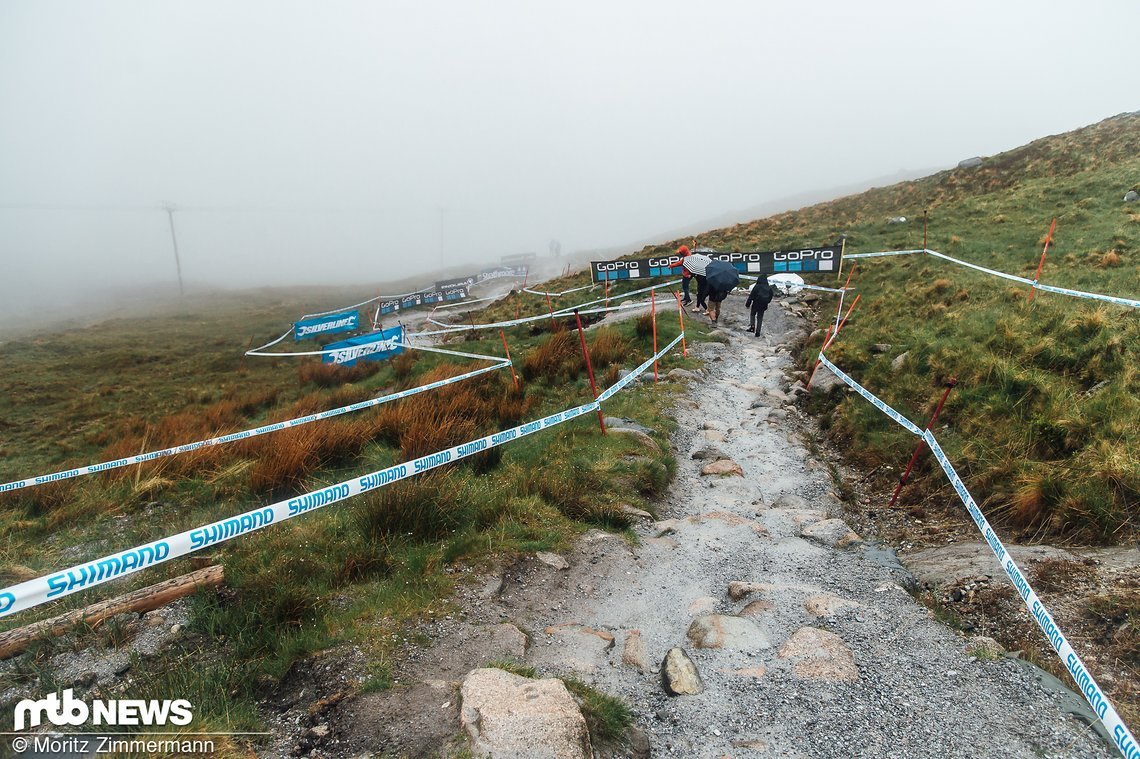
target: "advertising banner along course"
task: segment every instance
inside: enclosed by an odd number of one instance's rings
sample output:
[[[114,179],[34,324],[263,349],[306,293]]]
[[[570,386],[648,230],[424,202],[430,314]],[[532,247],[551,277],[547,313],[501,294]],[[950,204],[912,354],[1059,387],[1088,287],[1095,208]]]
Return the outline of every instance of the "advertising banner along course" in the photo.
[[[359,312],[354,310],[302,320],[294,323],[294,340],[299,341],[309,337],[357,330],[359,326]]]
[[[712,258],[730,263],[742,274],[769,274],[787,272],[806,273],[838,271],[841,252],[840,246],[819,247],[793,250],[718,253],[709,251],[696,251]],[[682,256],[673,255],[641,259],[597,261],[591,262],[592,277],[595,282],[675,276],[681,275]]]
[[[388,358],[403,351],[404,327],[398,326],[323,346],[323,350],[328,352],[323,356],[323,362],[346,366],[354,366],[358,360],[378,360]]]

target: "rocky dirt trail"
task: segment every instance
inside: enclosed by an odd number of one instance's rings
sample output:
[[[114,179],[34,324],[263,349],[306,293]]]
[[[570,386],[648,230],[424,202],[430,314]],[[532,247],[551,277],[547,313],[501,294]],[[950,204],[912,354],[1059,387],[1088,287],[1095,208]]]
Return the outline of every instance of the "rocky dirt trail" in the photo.
[[[865,542],[846,525],[827,465],[807,449],[812,427],[785,395],[791,358],[786,346],[810,328],[801,306],[778,301],[770,308],[761,339],[743,331],[743,297],[727,300],[721,331],[727,343],[705,343],[697,348],[708,369],[692,379],[677,412],[682,427],[673,440],[679,464],[676,482],[654,518],[639,519],[636,546],[620,536],[592,530],[567,556],[538,556],[470,582],[456,601],[460,610],[425,629],[434,642],[405,663],[402,686],[355,699],[334,718],[335,745],[325,744],[321,753],[426,756],[473,746],[476,756],[588,756],[579,717],[562,715],[557,694],[531,680],[469,671],[507,659],[534,667],[541,676],[574,677],[629,704],[636,725],[624,745],[592,746],[599,756],[784,757],[1109,756],[1105,743],[1072,715],[1072,695],[1047,686],[1021,663],[942,625],[904,589],[914,582],[889,551]],[[508,706],[516,696],[541,716]]]

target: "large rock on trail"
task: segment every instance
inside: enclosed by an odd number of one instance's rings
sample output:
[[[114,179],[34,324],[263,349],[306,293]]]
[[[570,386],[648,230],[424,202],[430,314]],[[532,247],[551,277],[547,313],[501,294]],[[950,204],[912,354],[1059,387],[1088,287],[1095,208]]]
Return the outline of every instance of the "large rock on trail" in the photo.
[[[472,753],[481,757],[489,755],[498,759],[589,759],[593,754],[586,723],[577,704],[560,679],[533,680],[496,669],[477,669],[468,674],[461,687],[461,725],[469,737]]]
[[[674,647],[668,651],[663,661],[661,668],[662,683],[665,690],[670,696],[689,695],[695,695],[701,693],[704,689],[704,684],[695,665],[683,649]]]
[[[692,622],[686,634],[696,648],[726,648],[735,650],[754,651],[769,648],[771,644],[763,631],[752,621],[738,617],[715,614],[698,616]]]

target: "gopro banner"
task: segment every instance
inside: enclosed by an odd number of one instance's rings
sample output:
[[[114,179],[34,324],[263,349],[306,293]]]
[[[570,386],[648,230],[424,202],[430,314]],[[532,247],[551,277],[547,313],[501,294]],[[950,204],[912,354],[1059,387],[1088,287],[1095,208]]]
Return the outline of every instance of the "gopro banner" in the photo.
[[[812,273],[837,271],[840,254],[839,246],[793,250],[722,253],[704,253],[712,259],[732,263],[740,274],[770,274],[784,272]],[[599,261],[590,262],[594,280],[596,282],[669,276],[676,276],[682,273],[681,257],[676,255],[643,259]]]
[[[359,359],[376,360],[390,357],[403,351],[404,330],[403,325],[324,346],[323,350],[328,351],[323,358],[323,362],[346,366],[354,366]]]
[[[431,304],[464,299],[469,295],[466,286],[452,286],[447,288],[433,291],[423,294],[422,298],[423,304]]]
[[[398,309],[407,309],[422,305],[423,301],[421,293],[411,294],[400,299],[398,303]]]
[[[298,341],[313,336],[357,330],[359,326],[359,311],[354,311],[338,313],[299,321],[294,324],[294,339]]]

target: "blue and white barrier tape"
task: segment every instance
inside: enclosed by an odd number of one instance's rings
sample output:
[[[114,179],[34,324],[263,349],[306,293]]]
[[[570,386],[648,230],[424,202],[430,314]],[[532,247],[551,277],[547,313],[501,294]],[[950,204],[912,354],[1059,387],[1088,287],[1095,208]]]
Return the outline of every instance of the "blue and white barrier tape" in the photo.
[[[869,401],[905,428],[923,439],[930,448],[949,480],[1032,616],[1044,633],[1093,710],[1101,720],[1126,759],[1140,759],[1140,747],[1089,671],[1071,646],[1047,609],[1037,596],[975,502],[930,430],[922,431],[836,367],[821,354],[820,359],[833,373]]]
[[[259,508],[133,548],[90,561],[0,590],[0,619],[10,615],[194,552],[401,480],[570,420],[600,408],[600,403],[622,389],[675,346],[679,337],[592,402],[403,463],[379,470],[283,501]]]
[[[1106,728],[1125,759],[1140,759],[1140,746],[1088,669],[1074,650],[1050,613],[1030,585],[1028,581],[990,525],[938,443],[931,431],[927,430],[922,436],[929,447],[1016,590],[1083,695]]]
[[[471,354],[456,354],[463,356],[497,361],[494,365],[417,387],[337,408],[289,420],[186,444],[118,459],[0,484],[0,493],[67,479],[75,478],[189,452],[202,448],[234,442],[374,407],[504,368],[511,363],[505,359]]]
[[[821,353],[819,357],[820,362],[842,381],[908,431],[917,436],[922,437],[924,432],[912,422],[891,407],[850,377],[831,362]]]

